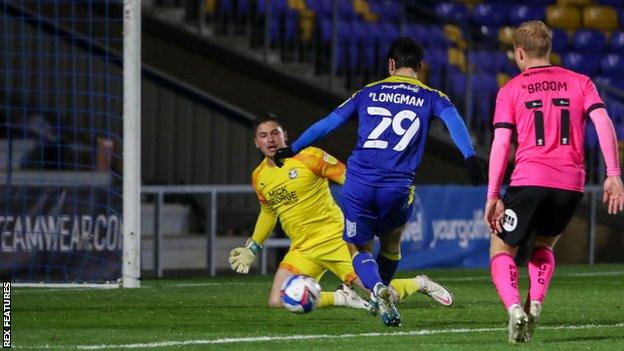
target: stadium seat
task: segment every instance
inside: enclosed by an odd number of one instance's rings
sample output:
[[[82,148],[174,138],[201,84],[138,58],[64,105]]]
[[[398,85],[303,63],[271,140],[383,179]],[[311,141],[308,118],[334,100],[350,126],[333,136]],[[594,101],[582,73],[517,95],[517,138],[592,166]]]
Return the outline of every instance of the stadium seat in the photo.
[[[553,33],[552,50],[557,53],[562,54],[566,53],[570,50],[569,37],[566,31],[559,29],[553,29]]]
[[[549,59],[552,65],[561,66],[561,56],[558,54],[554,52],[551,52],[550,55]]]
[[[511,78],[508,74],[504,73],[497,73],[496,77],[497,83],[498,88],[499,88],[506,84]]]
[[[558,28],[570,30],[575,30],[579,28],[581,24],[581,13],[577,8],[573,7],[563,6],[558,6],[554,5],[552,6],[548,6],[546,10],[546,21],[548,25],[554,28]]]
[[[614,78],[620,79],[624,78],[624,71],[622,68],[624,64],[624,57],[618,54],[610,54],[603,57],[601,61],[601,69],[602,75]]]
[[[564,6],[571,6],[582,7],[590,5],[592,2],[592,0],[557,0],[557,5]]]
[[[471,19],[474,24],[478,26],[483,26],[492,28],[497,28],[507,24],[508,20],[509,12],[509,6],[506,4],[478,4],[473,8],[472,13],[472,17]]]
[[[618,16],[616,11],[613,7],[607,6],[588,6],[583,9],[582,17],[583,25],[584,27],[589,29],[604,30],[609,31],[614,30],[618,28]]]
[[[437,70],[441,67],[447,66],[449,62],[448,61],[448,54],[446,49],[432,48],[425,50],[425,56],[424,60],[428,63],[432,70]]]
[[[212,17],[215,14],[217,6],[217,0],[205,0],[204,6],[204,10],[206,14]]]
[[[405,30],[404,34],[409,37],[415,40],[420,44],[424,46],[431,46],[429,32],[429,27],[423,24],[417,23],[407,23],[404,30]]]
[[[449,83],[447,87],[443,87],[446,91],[452,98],[452,100],[463,101],[466,90],[466,75],[459,70],[455,67],[449,67],[447,74],[448,75],[447,79],[448,83]]]
[[[466,70],[467,63],[466,62],[466,56],[465,54],[462,50],[455,48],[452,47],[448,49],[448,62],[449,64],[458,68],[463,72],[467,71]]]
[[[624,0],[597,0],[596,2],[597,4],[614,6],[615,7],[624,7]]]
[[[607,41],[606,37],[603,32],[598,31],[594,30],[579,30],[575,32],[572,42],[573,51],[582,52],[603,53],[607,51]]]
[[[470,67],[476,72],[487,72],[492,73],[503,72],[507,72],[509,60],[505,52],[497,50],[477,50],[468,52],[468,59],[470,63]]]
[[[598,72],[600,68],[600,59],[601,55],[595,54],[583,54],[576,52],[571,52],[563,56],[563,66],[579,73],[587,75],[591,77],[595,76]]]
[[[493,113],[493,109],[498,85],[497,78],[495,74],[483,72],[484,73],[477,73],[472,75],[470,82],[472,93],[473,115],[479,120],[486,122],[490,120]]]
[[[612,33],[610,43],[610,47],[612,52],[617,53],[624,53],[624,31],[617,31]]]
[[[546,11],[544,6],[534,5],[535,4],[529,5],[522,4],[510,7],[509,19],[509,23],[514,26],[518,26],[523,22],[531,20],[544,20]]]
[[[585,125],[585,148],[589,149],[590,150],[598,150],[599,148],[599,143],[597,133],[594,124],[589,120],[588,120]]]
[[[390,22],[399,23],[402,10],[400,2],[398,2],[390,0],[377,0],[368,2],[372,12],[379,14],[380,21],[385,22]]]
[[[444,36],[449,42],[453,43],[460,48],[465,47],[466,44],[463,38],[463,34],[461,29],[458,25],[452,24],[445,24],[443,27],[443,32]]]
[[[450,46],[450,41],[445,37],[443,29],[441,25],[430,25],[427,30],[428,34],[428,40],[429,46],[436,47],[445,48]]]
[[[461,25],[467,23],[468,13],[468,8],[464,4],[448,2],[440,2],[435,8],[434,10],[439,19],[444,22],[449,22],[456,23]]]
[[[513,46],[513,34],[516,28],[508,26],[507,26],[500,28],[498,31],[498,39],[499,43],[500,43],[507,46]]]

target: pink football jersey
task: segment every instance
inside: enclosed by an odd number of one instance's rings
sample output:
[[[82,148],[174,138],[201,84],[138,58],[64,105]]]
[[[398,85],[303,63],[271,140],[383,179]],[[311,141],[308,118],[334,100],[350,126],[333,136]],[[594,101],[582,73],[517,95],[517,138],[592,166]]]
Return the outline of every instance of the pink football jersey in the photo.
[[[604,106],[595,86],[587,76],[557,66],[544,66],[529,68],[511,80],[498,91],[494,121],[494,128],[509,128],[517,131],[517,148],[515,156],[515,166],[511,181],[511,186],[542,186],[583,192],[585,179],[584,160],[584,143],[585,121],[591,111]]]

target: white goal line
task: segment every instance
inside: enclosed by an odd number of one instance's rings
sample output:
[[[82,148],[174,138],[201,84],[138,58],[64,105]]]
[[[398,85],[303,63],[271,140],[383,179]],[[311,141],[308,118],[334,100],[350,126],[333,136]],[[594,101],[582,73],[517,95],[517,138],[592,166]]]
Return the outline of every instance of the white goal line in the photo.
[[[411,331],[380,333],[382,332],[364,333],[342,334],[334,335],[328,334],[292,335],[274,336],[258,336],[231,338],[205,339],[178,341],[165,341],[145,343],[115,344],[85,345],[42,345],[30,347],[14,347],[24,349],[64,349],[87,350],[118,349],[126,348],[133,349],[168,347],[175,347],[195,345],[203,345],[268,342],[293,341],[317,339],[368,338],[366,337],[393,336],[422,336],[444,334],[477,333],[504,331],[508,329],[497,327],[490,328],[464,328],[442,329],[427,329]],[[614,324],[595,324],[573,325],[541,326],[539,330],[572,330],[589,329],[612,328],[624,328],[624,323],[618,323]]]

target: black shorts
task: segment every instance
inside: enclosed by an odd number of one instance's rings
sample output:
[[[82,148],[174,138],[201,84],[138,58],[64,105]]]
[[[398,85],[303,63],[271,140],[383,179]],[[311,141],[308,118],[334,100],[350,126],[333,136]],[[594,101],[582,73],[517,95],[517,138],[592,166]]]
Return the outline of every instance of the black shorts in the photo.
[[[513,247],[519,246],[527,242],[531,235],[532,229],[536,229],[536,234],[540,236],[557,236],[566,228],[583,196],[582,192],[535,186],[509,186],[503,199],[506,209],[503,224],[503,232],[499,236],[504,242]]]

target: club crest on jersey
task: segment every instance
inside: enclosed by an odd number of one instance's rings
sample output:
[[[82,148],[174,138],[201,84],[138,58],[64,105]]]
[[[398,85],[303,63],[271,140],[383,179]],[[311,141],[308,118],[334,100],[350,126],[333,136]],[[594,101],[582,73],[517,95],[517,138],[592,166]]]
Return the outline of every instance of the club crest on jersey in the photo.
[[[503,225],[503,229],[508,232],[510,232],[516,229],[518,222],[517,216],[515,212],[514,211],[510,209],[506,209],[504,214]]]
[[[288,173],[288,175],[290,179],[294,179],[297,178],[298,174],[297,170],[295,168],[291,168]]]
[[[357,233],[357,229],[356,222],[352,222],[348,220],[345,220],[346,224],[346,236],[352,238],[350,237],[354,237]]]

